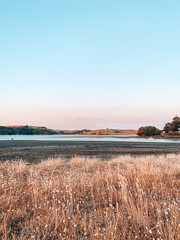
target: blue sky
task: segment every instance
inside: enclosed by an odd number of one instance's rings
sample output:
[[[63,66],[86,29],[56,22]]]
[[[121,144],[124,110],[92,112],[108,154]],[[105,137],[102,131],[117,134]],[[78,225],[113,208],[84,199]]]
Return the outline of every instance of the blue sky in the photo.
[[[48,127],[64,129],[83,128],[137,128],[142,125],[155,125],[161,128],[165,122],[170,121],[175,114],[180,115],[180,26],[180,0],[174,0],[123,0],[106,1],[96,0],[87,1],[35,0],[28,1],[20,0],[0,0],[0,125],[26,124],[31,125],[44,125]]]

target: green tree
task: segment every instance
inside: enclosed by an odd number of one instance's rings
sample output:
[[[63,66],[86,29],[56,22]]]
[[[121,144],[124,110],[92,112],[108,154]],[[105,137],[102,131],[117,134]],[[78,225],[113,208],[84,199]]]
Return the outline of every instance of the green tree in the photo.
[[[174,120],[170,123],[166,123],[166,124],[163,130],[165,133],[176,132],[178,132],[180,128],[180,118],[177,116],[176,116],[172,119]]]
[[[137,133],[138,136],[152,136],[161,135],[161,130],[160,130],[157,128],[153,126],[145,126],[147,127],[143,127],[139,128],[138,132]]]

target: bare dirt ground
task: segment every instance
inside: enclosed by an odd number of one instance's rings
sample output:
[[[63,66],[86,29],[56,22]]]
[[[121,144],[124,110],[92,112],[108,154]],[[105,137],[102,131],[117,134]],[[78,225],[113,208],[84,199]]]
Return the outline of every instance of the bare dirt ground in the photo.
[[[21,141],[15,140],[17,141],[0,141],[0,161],[12,160],[16,160],[21,159],[25,161],[32,162],[38,162],[45,159],[55,157],[62,157],[68,159],[77,156],[96,157],[105,159],[109,159],[115,156],[121,155],[123,154],[138,155],[157,154],[180,153],[180,143],[157,143],[127,142],[96,142],[88,141],[90,142],[78,141],[77,142],[71,141]]]

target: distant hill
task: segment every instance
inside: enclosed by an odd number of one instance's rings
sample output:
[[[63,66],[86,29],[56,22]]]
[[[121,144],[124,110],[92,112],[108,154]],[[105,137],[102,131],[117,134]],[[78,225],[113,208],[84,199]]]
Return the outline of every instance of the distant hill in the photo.
[[[59,131],[60,134],[70,134],[87,135],[135,135],[137,134],[137,130],[129,129],[124,130],[123,128],[123,130],[117,129],[106,129],[92,130],[85,129],[81,130],[67,130]]]
[[[137,133],[137,131],[132,129],[123,130],[117,129],[108,129],[90,130],[86,129],[80,130],[55,130],[49,129],[45,127],[29,126],[28,125],[24,126],[20,126],[14,125],[16,126],[0,126],[0,135],[53,135],[57,134],[66,135],[108,135],[136,135]]]

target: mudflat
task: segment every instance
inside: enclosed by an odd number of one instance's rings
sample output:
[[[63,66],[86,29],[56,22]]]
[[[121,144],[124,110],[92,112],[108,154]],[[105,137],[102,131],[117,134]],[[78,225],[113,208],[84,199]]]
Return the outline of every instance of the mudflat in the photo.
[[[28,162],[38,162],[50,158],[59,157],[69,159],[74,156],[97,157],[104,159],[108,159],[120,155],[125,154],[136,155],[157,154],[180,153],[180,143],[162,143],[152,142],[148,143],[138,142],[113,142],[81,141],[46,141],[24,140],[15,140],[13,141],[0,141],[0,161],[13,160],[17,160],[21,159]]]

